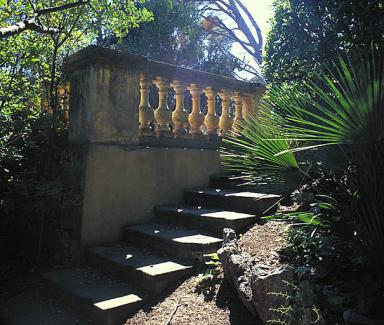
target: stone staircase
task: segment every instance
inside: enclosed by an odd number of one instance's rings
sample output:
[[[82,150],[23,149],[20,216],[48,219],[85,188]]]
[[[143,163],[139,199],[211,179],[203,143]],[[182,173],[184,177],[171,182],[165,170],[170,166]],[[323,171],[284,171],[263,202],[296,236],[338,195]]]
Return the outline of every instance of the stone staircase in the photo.
[[[155,218],[154,222],[125,227],[124,232],[124,242],[111,246],[89,248],[86,252],[84,265],[74,268],[53,271],[44,275],[54,294],[90,319],[95,324],[121,324],[144,303],[153,300],[163,293],[175,287],[179,281],[184,279],[193,272],[194,268],[204,261],[204,255],[215,252],[221,245],[223,227],[230,227],[239,232],[256,222],[263,212],[279,200],[279,195],[243,192],[235,186],[240,182],[226,175],[218,175],[211,178],[211,188],[187,190],[184,196],[184,204],[179,206],[155,206]]]

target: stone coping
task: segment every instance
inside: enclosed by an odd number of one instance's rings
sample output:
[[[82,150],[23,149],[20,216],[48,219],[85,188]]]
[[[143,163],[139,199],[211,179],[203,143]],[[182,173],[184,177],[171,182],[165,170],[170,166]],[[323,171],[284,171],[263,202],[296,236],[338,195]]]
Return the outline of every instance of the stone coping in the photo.
[[[158,138],[154,136],[140,136],[138,143],[134,144],[107,142],[78,143],[69,143],[67,146],[68,150],[78,152],[76,151],[85,152],[90,146],[114,146],[123,147],[129,150],[136,150],[156,148],[174,149],[197,150],[201,150],[218,151],[222,143],[220,140],[216,141],[200,140],[192,139]]]
[[[65,72],[70,73],[83,68],[87,67],[91,65],[100,64],[139,72],[149,76],[160,77],[170,80],[168,81],[178,80],[187,84],[195,83],[203,87],[212,87],[217,90],[226,89],[232,91],[237,91],[245,93],[254,93],[256,89],[265,85],[264,81],[257,83],[247,82],[219,75],[182,67],[158,61],[152,60],[145,56],[134,54],[124,51],[114,50],[92,45],[91,45],[69,56],[65,64]]]
[[[215,139],[209,139],[207,135],[203,135],[200,139],[184,138],[161,137],[149,136],[139,136],[139,143],[141,146],[156,147],[181,148],[194,149],[217,150],[219,149],[222,143],[222,139],[218,137]]]

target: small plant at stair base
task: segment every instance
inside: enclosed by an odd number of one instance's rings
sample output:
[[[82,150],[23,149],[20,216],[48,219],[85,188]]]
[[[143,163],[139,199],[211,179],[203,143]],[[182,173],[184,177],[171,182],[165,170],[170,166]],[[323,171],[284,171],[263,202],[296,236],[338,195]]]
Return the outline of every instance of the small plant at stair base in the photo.
[[[205,262],[206,269],[205,269],[204,273],[199,274],[197,291],[204,294],[206,300],[210,300],[213,296],[215,292],[215,287],[221,280],[219,277],[222,272],[221,265],[219,258],[217,253],[210,254],[204,255],[206,257],[210,259]]]
[[[221,272],[221,263],[217,253],[213,253],[211,254],[203,255],[207,258],[209,258],[209,260],[205,262],[206,269],[204,273],[200,275],[200,282],[207,282],[214,280]]]

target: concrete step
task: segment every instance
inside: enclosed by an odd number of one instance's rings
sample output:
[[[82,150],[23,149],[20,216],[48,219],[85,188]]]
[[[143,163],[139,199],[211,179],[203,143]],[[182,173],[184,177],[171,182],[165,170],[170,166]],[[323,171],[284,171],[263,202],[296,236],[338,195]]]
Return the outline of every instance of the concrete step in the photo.
[[[0,296],[0,324],[5,325],[69,325],[73,324],[78,325],[92,325],[92,322],[81,315],[68,306],[60,299],[56,298],[49,294],[49,288],[45,282],[42,282],[38,275],[27,272],[22,278],[9,279],[6,283],[2,283],[2,290]]]
[[[142,245],[145,247],[149,247],[165,253],[182,259],[201,263],[204,259],[203,255],[215,252],[220,248],[222,241],[221,239],[205,235],[198,231],[170,225],[154,223],[146,223],[125,228],[125,237],[127,241],[136,245]]]
[[[237,186],[244,183],[244,181],[241,175],[228,173],[218,173],[220,174],[215,174],[211,176],[210,177],[210,187],[214,188],[227,189],[232,189]]]
[[[204,206],[225,209],[233,211],[247,213],[259,216],[263,215],[266,210],[270,208],[275,204],[276,204],[281,197],[280,195],[272,194],[249,192],[245,192],[233,190],[225,190],[219,189],[206,188],[202,189],[195,189],[186,191],[184,194],[185,201],[187,205]]]
[[[87,250],[87,260],[93,265],[119,278],[128,280],[132,283],[137,283],[146,290],[157,294],[161,293],[165,289],[170,287],[178,281],[187,277],[192,272],[193,267],[184,263],[180,263],[176,260],[165,256],[156,255],[142,248],[137,248],[130,246],[117,245],[105,247],[92,247]]]
[[[223,229],[227,227],[234,229],[237,233],[254,223],[258,219],[255,215],[219,209],[187,206],[160,206],[155,208],[156,218],[162,222],[171,223],[205,230],[219,237],[222,237]]]
[[[70,306],[87,317],[92,320],[92,324],[110,325],[121,324],[136,311],[140,308],[144,301],[143,296],[139,294],[136,290],[121,281],[113,279],[91,268],[84,267],[52,271],[44,275],[44,276],[51,288],[54,295],[57,296]]]
[[[262,179],[250,181],[245,179],[241,174],[219,173],[220,174],[215,174],[210,177],[210,188],[218,189],[222,189],[233,190],[244,192],[253,192],[273,194],[283,194],[287,190],[280,185],[270,183],[267,179],[261,180]]]

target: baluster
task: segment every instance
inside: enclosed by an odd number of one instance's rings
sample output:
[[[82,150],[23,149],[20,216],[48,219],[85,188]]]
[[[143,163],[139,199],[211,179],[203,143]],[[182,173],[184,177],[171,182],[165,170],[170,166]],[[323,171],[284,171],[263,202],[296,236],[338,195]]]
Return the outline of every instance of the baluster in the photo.
[[[263,86],[257,89],[255,93],[254,102],[254,113],[257,113],[259,108],[261,98],[261,96],[262,98],[266,91],[266,87],[264,84]]]
[[[164,79],[158,76],[155,81],[156,85],[158,88],[159,100],[159,104],[158,108],[154,112],[154,116],[157,123],[156,130],[156,134],[158,137],[163,136],[169,136],[170,134],[169,124],[171,123],[171,118],[172,112],[168,109],[167,102],[168,90],[169,86],[169,82]]]
[[[213,137],[217,136],[217,130],[219,122],[219,118],[216,114],[216,97],[217,93],[212,87],[208,87],[204,90],[207,97],[208,109],[208,111],[205,117],[204,122],[205,125],[207,129],[207,135]]]
[[[235,105],[235,115],[234,120],[233,127],[235,131],[239,131],[242,129],[244,121],[242,109],[243,109],[243,101],[242,97],[240,93],[236,92],[234,97]]]
[[[230,103],[231,92],[227,90],[223,90],[218,94],[221,98],[222,102],[222,113],[219,122],[220,133],[219,135],[223,137],[224,136],[226,132],[230,131],[231,127],[233,123],[233,119],[230,115],[229,107]]]
[[[190,91],[192,96],[192,111],[188,118],[188,120],[191,126],[191,132],[192,138],[197,138],[201,136],[202,132],[200,128],[204,121],[204,115],[201,113],[200,108],[200,100],[201,88],[196,84],[191,84],[189,88]]]
[[[139,109],[139,124],[140,134],[144,135],[145,134],[150,134],[152,131],[150,127],[150,123],[154,121],[154,112],[152,108],[149,104],[149,89],[152,83],[153,82],[142,73],[140,76],[140,93],[141,95]]]
[[[253,98],[254,96],[250,94],[244,94],[242,97],[243,108],[242,109],[243,117],[246,121],[247,120],[249,116],[253,114],[254,108],[254,103],[253,105],[254,98]]]
[[[184,135],[186,132],[185,126],[188,120],[188,114],[184,109],[184,93],[186,89],[186,85],[182,84],[179,80],[175,80],[172,85],[176,93],[176,107],[173,113],[172,114],[172,121],[174,125],[174,130],[173,130],[175,137],[179,137]]]

